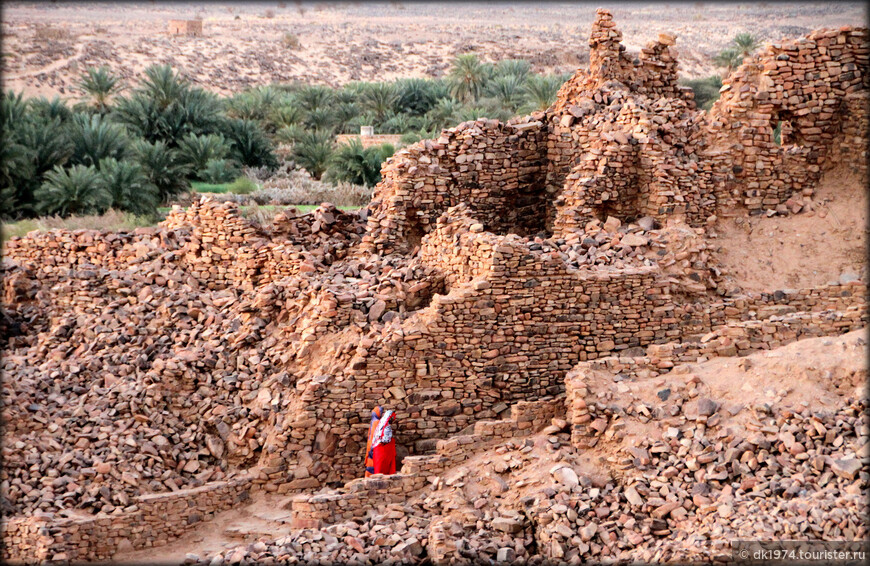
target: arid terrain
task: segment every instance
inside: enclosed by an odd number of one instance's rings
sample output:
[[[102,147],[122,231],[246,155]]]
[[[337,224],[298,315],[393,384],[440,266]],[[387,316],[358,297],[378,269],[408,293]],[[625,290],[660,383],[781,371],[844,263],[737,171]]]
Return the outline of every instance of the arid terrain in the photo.
[[[296,80],[335,86],[358,80],[381,81],[402,77],[436,77],[443,74],[456,54],[473,51],[489,62],[518,57],[529,60],[537,71],[571,72],[588,61],[589,49],[587,39],[596,6],[610,8],[623,27],[627,49],[634,52],[665,29],[677,36],[681,75],[688,78],[703,77],[717,72],[711,60],[737,33],[750,32],[766,43],[797,38],[816,28],[863,24],[868,15],[863,3],[728,3],[702,2],[663,4],[641,3],[545,3],[428,4],[416,3],[188,3],[180,2],[125,5],[123,11],[109,3],[41,3],[4,2],[2,70],[3,87],[31,95],[75,95],[71,87],[87,66],[109,65],[112,70],[130,79],[152,63],[170,63],[201,85],[224,94],[251,86]],[[203,18],[203,37],[169,36],[169,19]],[[297,37],[299,46],[289,47],[283,41],[286,33]]]

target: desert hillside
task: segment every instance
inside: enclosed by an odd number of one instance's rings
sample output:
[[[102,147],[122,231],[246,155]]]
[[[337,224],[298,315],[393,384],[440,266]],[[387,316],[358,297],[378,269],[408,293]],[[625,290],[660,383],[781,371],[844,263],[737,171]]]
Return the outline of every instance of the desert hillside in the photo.
[[[516,58],[529,60],[537,71],[570,72],[589,60],[588,33],[595,16],[592,4],[534,4],[502,3],[433,5],[416,3],[314,3],[310,2],[210,3],[198,4],[179,2],[126,6],[122,12],[102,3],[39,3],[11,2],[4,6],[3,24],[2,82],[4,90],[22,90],[29,95],[72,95],[75,80],[87,66],[108,65],[129,80],[153,63],[170,64],[192,77],[196,83],[225,94],[248,87],[295,80],[336,86],[352,81],[383,81],[405,76],[435,77],[443,75],[456,53],[475,52],[488,61]],[[699,2],[672,6],[653,3],[608,4],[625,32],[627,49],[636,52],[665,28],[679,37],[681,72],[688,78],[703,77],[716,73],[712,60],[738,32],[752,33],[766,43],[797,38],[816,28],[862,24],[868,16],[862,3],[812,4],[725,4]],[[204,36],[195,38],[169,36],[168,20],[202,18]]]

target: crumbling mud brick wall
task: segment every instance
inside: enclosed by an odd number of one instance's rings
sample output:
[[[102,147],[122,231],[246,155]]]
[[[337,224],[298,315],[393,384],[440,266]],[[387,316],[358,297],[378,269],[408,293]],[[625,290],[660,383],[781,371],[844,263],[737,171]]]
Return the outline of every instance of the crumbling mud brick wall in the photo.
[[[770,209],[801,190],[811,191],[825,169],[836,163],[851,163],[866,175],[868,132],[868,100],[870,49],[868,29],[844,27],[837,30],[819,30],[800,40],[770,45],[724,80],[720,99],[714,104],[708,117],[710,145],[718,151],[727,151],[730,163],[727,184],[718,187],[719,207],[730,208],[739,203],[752,210]],[[781,128],[780,143],[774,140],[774,129]]]
[[[129,542],[133,549],[161,546],[174,540],[204,521],[210,520],[217,513],[234,507],[248,499],[250,482],[242,479],[213,483],[201,487],[173,492],[140,496],[135,503],[136,510],[118,514],[81,518],[55,518],[51,516],[18,518],[11,518],[3,522],[3,560],[32,564],[48,561],[82,561],[111,559],[123,541]]]

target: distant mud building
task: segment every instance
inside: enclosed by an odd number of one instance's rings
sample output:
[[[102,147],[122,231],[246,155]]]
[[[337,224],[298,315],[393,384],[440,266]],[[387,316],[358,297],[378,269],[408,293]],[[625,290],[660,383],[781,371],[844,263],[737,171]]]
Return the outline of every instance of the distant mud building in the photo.
[[[202,20],[169,20],[169,31],[170,35],[186,35],[201,36],[203,33],[203,29]]]

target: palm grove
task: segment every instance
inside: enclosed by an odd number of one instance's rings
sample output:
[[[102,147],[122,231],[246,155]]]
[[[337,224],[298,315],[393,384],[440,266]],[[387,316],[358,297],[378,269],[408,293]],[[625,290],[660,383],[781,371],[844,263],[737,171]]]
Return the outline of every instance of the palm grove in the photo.
[[[372,186],[380,180],[381,163],[395,151],[391,145],[364,148],[357,142],[335,147],[335,134],[358,132],[361,125],[372,125],[378,133],[401,134],[403,144],[437,136],[441,129],[463,121],[486,117],[500,120],[549,107],[568,74],[535,75],[527,61],[512,59],[489,64],[472,54],[457,55],[446,77],[437,79],[410,78],[389,82],[354,82],[339,88],[296,83],[261,86],[225,98],[193,85],[168,65],[155,65],[146,69],[137,86],[129,90],[106,68],[89,68],[77,85],[85,97],[72,105],[59,98],[27,98],[9,91],[0,100],[0,126],[4,135],[0,158],[0,215],[7,220],[48,215],[100,214],[111,208],[154,217],[158,207],[190,189],[190,182],[226,183],[239,177],[244,167],[274,169],[279,164],[274,151],[279,144],[288,147],[291,159],[315,178]],[[685,82],[695,89],[700,107],[718,96],[719,77]],[[756,47],[754,43],[733,57],[728,68]]]

